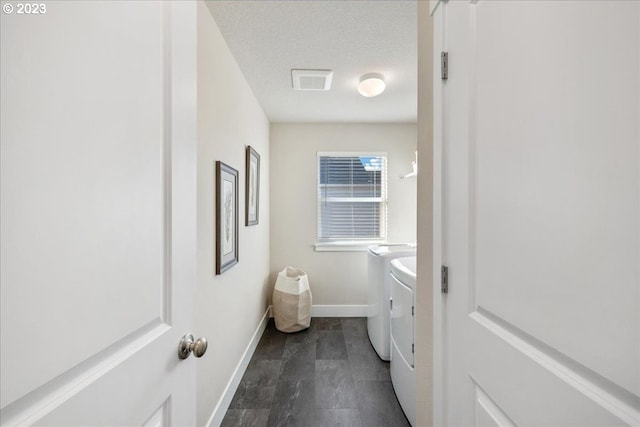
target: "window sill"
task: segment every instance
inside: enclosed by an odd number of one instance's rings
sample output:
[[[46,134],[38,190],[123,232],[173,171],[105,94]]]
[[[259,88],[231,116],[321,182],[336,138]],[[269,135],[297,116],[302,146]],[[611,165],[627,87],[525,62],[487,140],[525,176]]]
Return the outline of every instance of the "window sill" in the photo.
[[[380,245],[385,243],[385,241],[379,240],[375,240],[373,241],[369,241],[355,242],[351,241],[337,242],[326,242],[316,243],[314,246],[316,252],[367,252],[370,245]]]

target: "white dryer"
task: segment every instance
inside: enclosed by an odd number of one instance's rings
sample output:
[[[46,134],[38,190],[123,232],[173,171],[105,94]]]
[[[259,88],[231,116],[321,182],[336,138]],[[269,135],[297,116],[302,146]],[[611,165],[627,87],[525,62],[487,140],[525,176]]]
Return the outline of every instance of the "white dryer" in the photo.
[[[389,309],[390,287],[390,263],[395,258],[415,255],[416,249],[415,244],[391,244],[387,245],[375,245],[369,246],[368,261],[368,268],[367,325],[369,338],[376,352],[382,360],[389,361],[391,352],[390,341],[390,313]]]
[[[390,290],[391,296],[391,353],[390,374],[395,393],[402,408],[407,418],[412,425],[416,425],[416,379],[414,363],[415,325],[415,297],[416,275],[416,256],[394,259],[391,263],[391,271],[390,276],[392,281]]]

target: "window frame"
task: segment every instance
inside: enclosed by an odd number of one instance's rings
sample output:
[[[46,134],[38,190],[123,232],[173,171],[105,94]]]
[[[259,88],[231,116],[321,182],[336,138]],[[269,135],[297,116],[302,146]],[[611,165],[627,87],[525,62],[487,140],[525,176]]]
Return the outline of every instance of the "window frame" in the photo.
[[[388,152],[364,151],[344,152],[317,152],[316,160],[316,242],[314,246],[316,251],[366,251],[369,245],[387,243],[388,223]],[[381,205],[380,223],[381,237],[377,238],[357,239],[329,238],[321,239],[321,208],[320,203],[322,202],[321,185],[321,170],[320,166],[322,157],[383,157],[383,167],[381,175]]]

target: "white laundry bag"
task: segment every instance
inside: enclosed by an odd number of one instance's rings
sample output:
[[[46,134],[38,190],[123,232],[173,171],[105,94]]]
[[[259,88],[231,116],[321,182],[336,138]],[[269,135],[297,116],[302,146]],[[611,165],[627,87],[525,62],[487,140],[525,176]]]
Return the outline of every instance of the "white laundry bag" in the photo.
[[[310,327],[311,315],[312,296],[307,275],[303,270],[293,267],[287,267],[278,274],[272,297],[273,312],[277,329],[283,332],[296,332]]]

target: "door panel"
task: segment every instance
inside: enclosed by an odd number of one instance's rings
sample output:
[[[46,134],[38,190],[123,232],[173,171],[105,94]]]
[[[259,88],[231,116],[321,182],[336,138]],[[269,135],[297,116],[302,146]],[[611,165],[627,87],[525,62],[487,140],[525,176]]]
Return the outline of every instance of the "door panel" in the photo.
[[[475,113],[475,185],[476,275],[477,299],[476,304],[636,394],[640,394],[640,357],[638,343],[639,220],[638,197],[638,119],[630,120],[629,112],[638,111],[638,58],[628,40],[639,40],[637,3],[598,7],[586,1],[549,6],[533,2],[503,5],[479,2],[475,9],[476,106],[469,106]],[[507,39],[500,34],[515,34]]]
[[[27,41],[3,45],[3,65],[19,70],[3,80],[2,97],[7,113],[2,128],[3,150],[2,154],[3,210],[3,292],[11,296],[2,302],[2,321],[14,326],[2,334],[2,348],[28,348],[34,341],[44,348],[57,350],[50,363],[39,363],[40,352],[25,352],[18,358],[2,357],[2,371],[7,384],[16,384],[1,393],[2,407],[148,324],[162,318],[164,293],[162,184],[163,116],[163,78],[164,66],[162,34],[163,20],[162,8],[142,5],[111,7],[81,6],[53,3],[44,16],[17,21],[15,16],[4,17],[3,29],[13,41],[19,31],[31,34]],[[131,14],[145,16],[145,28],[131,47],[130,34],[115,31],[121,16]],[[75,51],[46,59],[36,67],[30,66],[38,50],[54,52],[61,46],[73,46]],[[80,23],[68,31],[59,31],[60,21],[74,15]],[[69,100],[82,93],[94,100],[70,106]],[[137,101],[120,105],[131,93],[139,93]],[[104,69],[116,69],[106,82],[101,76]],[[105,31],[116,33],[107,44],[103,41]],[[111,117],[108,127],[101,123],[99,117]],[[101,26],[101,31],[86,31],[89,26]],[[122,114],[109,114],[115,108]]]
[[[640,4],[636,2],[446,2],[435,8],[436,52],[449,51],[449,79],[435,82],[435,99],[442,105],[443,116],[434,123],[442,145],[442,248],[436,248],[449,268],[450,293],[442,298],[443,319],[441,323],[444,381],[441,392],[452,405],[443,407],[445,425],[594,425],[638,425],[640,419]]]
[[[484,390],[500,410],[517,425],[570,426],[612,426],[637,425],[637,400],[629,393],[624,393],[619,386],[603,380],[553,349],[525,335],[521,335],[507,324],[480,310],[470,315],[467,331],[469,339],[468,348],[470,355],[467,359],[469,377]]]
[[[85,425],[123,425],[190,421],[194,418],[193,364],[189,361],[178,364],[177,343],[191,324],[190,306],[195,280],[195,42],[195,7],[189,2],[69,2],[47,2],[46,13],[35,16],[2,13],[2,212],[1,401],[3,424]]]
[[[482,427],[515,427],[513,423],[491,399],[476,384],[475,391],[475,407],[476,425]]]

